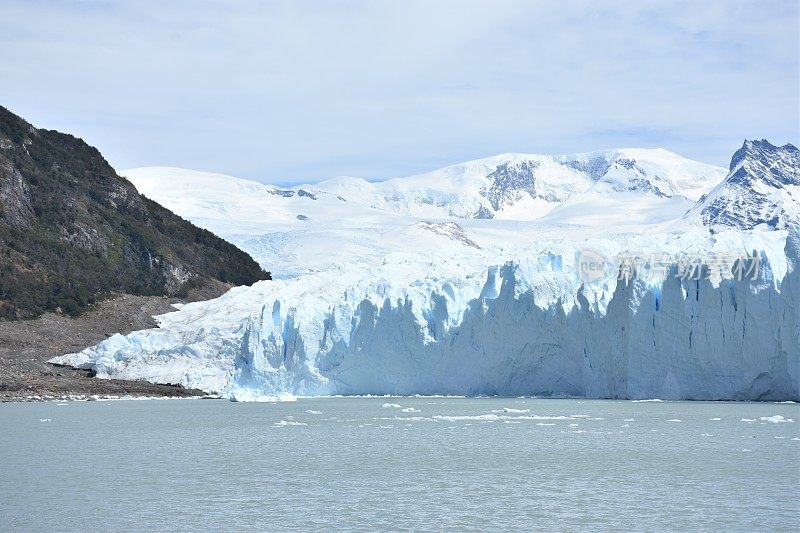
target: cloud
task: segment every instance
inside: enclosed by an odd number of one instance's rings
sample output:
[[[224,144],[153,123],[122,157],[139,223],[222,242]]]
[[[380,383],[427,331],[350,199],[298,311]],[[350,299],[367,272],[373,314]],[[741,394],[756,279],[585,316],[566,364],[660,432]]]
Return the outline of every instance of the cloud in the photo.
[[[273,182],[309,181],[342,174],[379,178],[420,172],[458,161],[509,151],[560,153],[626,146],[662,146],[696,159],[724,165],[744,138],[768,138],[777,143],[798,142],[798,10],[796,2],[532,2],[527,1],[291,2],[69,2],[0,0],[0,59],[3,65],[2,103],[38,125],[73,132],[99,147],[117,168],[165,164],[221,172]]]

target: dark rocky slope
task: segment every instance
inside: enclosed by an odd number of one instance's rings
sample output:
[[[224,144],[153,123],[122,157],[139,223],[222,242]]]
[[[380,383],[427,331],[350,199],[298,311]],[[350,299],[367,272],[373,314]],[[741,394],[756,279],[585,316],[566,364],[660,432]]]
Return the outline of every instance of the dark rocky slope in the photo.
[[[29,318],[51,310],[77,315],[97,300],[112,294],[183,296],[189,290],[211,282],[238,285],[270,278],[249,255],[209,232],[199,228],[139,194],[130,182],[118,175],[97,150],[72,135],[35,128],[5,108],[0,107],[0,318]]]

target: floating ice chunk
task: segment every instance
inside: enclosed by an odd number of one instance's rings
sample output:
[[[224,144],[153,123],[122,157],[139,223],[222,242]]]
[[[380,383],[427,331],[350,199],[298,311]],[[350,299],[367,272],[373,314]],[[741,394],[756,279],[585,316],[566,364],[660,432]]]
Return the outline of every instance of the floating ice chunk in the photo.
[[[306,409],[305,413],[314,415],[318,415],[323,414],[319,411],[313,410],[310,409]]]
[[[522,420],[572,420],[572,418],[565,416],[557,415],[559,416],[544,416],[533,414],[530,415],[519,415],[513,418],[515,419]]]
[[[408,413],[421,412],[420,410],[412,407],[408,407],[410,408],[403,408],[401,411],[405,413]]]
[[[434,415],[432,419],[452,422],[459,421],[495,421],[503,419],[508,417],[502,417],[496,414],[485,414],[481,415]]]
[[[498,410],[494,410],[491,412],[499,413],[497,412],[512,413],[530,413],[530,409],[523,409],[505,407],[503,408]]]
[[[756,421],[756,419],[752,419],[742,418],[741,421],[744,422],[751,423]]]
[[[429,422],[434,420],[431,418],[420,416],[413,416],[411,417],[394,417],[393,420],[412,421],[412,422],[421,421],[427,421]]]
[[[51,422],[51,419],[49,418],[45,418],[47,419],[41,419],[38,421],[43,422]]]
[[[627,419],[622,420],[625,422],[632,422],[635,420],[631,418]]]
[[[711,418],[708,420],[713,421],[719,421],[722,419],[718,417],[714,417],[716,418]]]
[[[250,403],[266,403],[289,402],[296,402],[297,398],[293,394],[286,392],[280,392],[276,394],[264,394],[256,389],[244,388],[236,387],[229,391],[227,396],[229,400],[233,402]]]
[[[670,419],[666,421],[670,422],[682,422],[682,420],[678,419]]]
[[[399,409],[403,407],[402,406],[398,404],[394,403],[384,403],[380,406],[383,408],[395,408]]]
[[[288,420],[282,420],[272,425],[275,427],[297,426],[307,426],[307,424],[305,423]]]
[[[772,423],[787,423],[794,422],[794,420],[789,418],[789,419],[785,418],[781,415],[773,415],[775,416],[764,417],[760,417],[759,420]]]

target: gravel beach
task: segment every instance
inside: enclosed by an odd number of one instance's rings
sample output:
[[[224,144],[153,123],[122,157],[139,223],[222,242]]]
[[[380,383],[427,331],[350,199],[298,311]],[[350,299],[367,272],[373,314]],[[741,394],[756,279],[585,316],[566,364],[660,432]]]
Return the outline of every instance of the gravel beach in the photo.
[[[205,396],[203,391],[140,381],[131,381],[96,379],[87,371],[53,365],[47,362],[52,357],[77,351],[93,345],[115,334],[156,327],[156,323],[152,316],[175,310],[171,304],[180,301],[163,297],[121,295],[99,303],[87,312],[77,317],[48,313],[31,320],[0,322],[0,401],[21,401],[100,396],[166,396],[170,397]],[[190,294],[183,302],[202,300],[216,297],[229,287],[221,285],[207,286]]]

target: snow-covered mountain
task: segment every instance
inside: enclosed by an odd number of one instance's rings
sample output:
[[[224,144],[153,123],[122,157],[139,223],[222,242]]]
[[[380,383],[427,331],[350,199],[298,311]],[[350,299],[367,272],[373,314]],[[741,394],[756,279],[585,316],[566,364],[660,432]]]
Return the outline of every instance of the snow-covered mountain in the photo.
[[[576,236],[597,228],[636,226],[675,220],[695,205],[697,200],[721,181],[727,172],[722,168],[692,161],[662,149],[624,149],[562,156],[506,154],[447,167],[425,174],[373,183],[359,178],[339,178],[316,184],[284,188],[228,176],[166,167],[151,167],[121,171],[140,192],[182,216],[243,248],[278,278],[322,270],[334,263],[382,259],[385,255],[400,250],[441,249],[435,240],[414,238],[412,228],[419,223],[450,221],[469,233],[469,239],[491,248],[517,246],[534,226],[524,223],[533,220],[548,221],[534,230],[540,238],[563,239],[565,226],[575,226]]]
[[[733,155],[728,176],[699,202],[687,216],[701,216],[704,224],[711,227],[724,226],[750,230],[762,224],[774,228],[780,228],[800,224],[800,151],[790,143],[778,148],[765,140],[748,141]]]
[[[622,149],[588,153],[556,156],[521,154],[505,154],[454,165],[425,174],[373,183],[357,178],[336,178],[311,187],[331,193],[353,202],[407,216],[441,218],[494,218],[510,220],[533,220],[543,216],[562,203],[594,187],[604,191],[627,192],[634,191],[663,198],[677,197],[695,201],[720,181],[726,172],[720,168],[686,159],[662,149]]]
[[[722,185],[727,171],[657,150],[621,150],[573,156],[500,156],[457,165],[428,174],[376,183],[347,178],[288,189],[222,176],[159,167],[123,172],[145,195],[240,246],[281,279],[233,289],[219,299],[191,304],[158,318],[161,328],[115,336],[83,352],[58,358],[58,362],[92,368],[101,376],[184,384],[243,400],[319,394],[524,394],[630,398],[761,399],[800,399],[800,231],[787,222],[780,229],[709,226],[695,213]],[[615,273],[630,260],[639,274],[633,280]],[[704,264],[701,277],[681,276],[692,261]],[[768,169],[783,162],[767,154],[763,160]],[[601,266],[600,275],[585,276],[585,266]],[[790,159],[783,174],[796,175],[797,164]],[[797,206],[795,197],[787,196],[785,211]],[[740,266],[752,276],[737,280]]]

